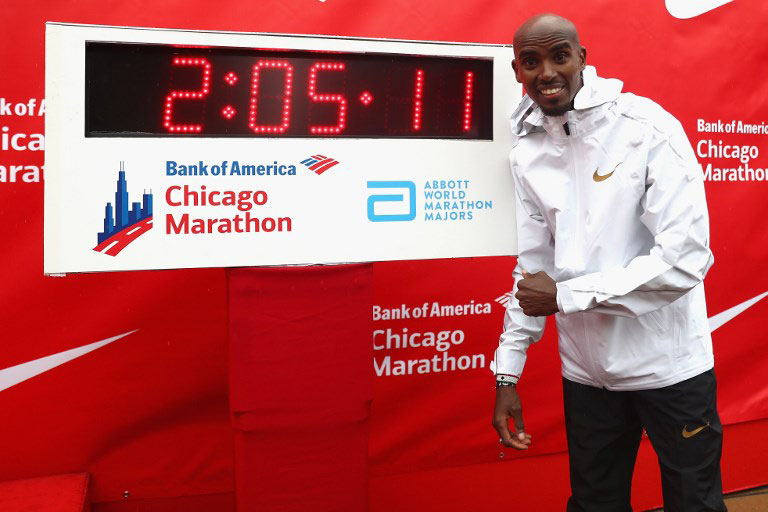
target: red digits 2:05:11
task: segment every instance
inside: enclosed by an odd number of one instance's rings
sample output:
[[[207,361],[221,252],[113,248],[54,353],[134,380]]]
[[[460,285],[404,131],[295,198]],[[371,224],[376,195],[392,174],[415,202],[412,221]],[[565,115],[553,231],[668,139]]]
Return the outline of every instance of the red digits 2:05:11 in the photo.
[[[262,60],[253,65],[249,110],[249,128],[256,134],[282,134],[288,130],[290,123],[294,67],[286,60]],[[209,94],[212,67],[208,59],[191,57],[187,58],[177,57],[172,60],[173,65],[199,67],[202,72],[200,89],[195,91],[187,90],[172,91],[166,96],[163,117],[163,125],[169,133],[202,133],[203,124],[173,124],[173,108],[175,99],[191,100],[204,98]],[[316,135],[341,134],[346,126],[347,99],[341,94],[317,93],[317,77],[320,72],[341,72],[346,69],[344,62],[316,62],[310,68],[308,88],[308,96],[312,102],[338,103],[337,124],[328,126],[309,126],[309,132]],[[259,86],[261,71],[268,69],[274,69],[284,72],[281,123],[272,125],[265,125],[257,123]],[[423,69],[417,69],[415,74],[412,116],[412,131],[419,132],[422,126],[423,96],[425,75]],[[473,87],[473,73],[467,70],[465,78],[462,124],[462,131],[469,131],[471,126]],[[230,112],[222,112],[226,117],[231,118]],[[229,83],[234,83],[230,78]]]

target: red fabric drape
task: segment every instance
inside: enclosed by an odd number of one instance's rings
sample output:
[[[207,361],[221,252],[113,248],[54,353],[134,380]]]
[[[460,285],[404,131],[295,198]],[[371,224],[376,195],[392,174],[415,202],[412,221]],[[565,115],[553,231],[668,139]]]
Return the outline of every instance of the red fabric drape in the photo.
[[[369,408],[372,397],[371,299],[372,273],[370,264],[277,269],[238,269],[228,271],[230,343],[230,407],[235,436],[235,486],[238,511],[367,511],[367,456]]]

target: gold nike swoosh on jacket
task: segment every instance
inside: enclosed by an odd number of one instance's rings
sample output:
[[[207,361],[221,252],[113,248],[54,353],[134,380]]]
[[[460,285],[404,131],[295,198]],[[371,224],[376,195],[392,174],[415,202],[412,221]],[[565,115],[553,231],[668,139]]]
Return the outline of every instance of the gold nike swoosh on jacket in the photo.
[[[605,175],[600,175],[599,172],[599,168],[596,169],[593,175],[593,180],[596,182],[601,182],[606,180],[612,176],[616,169],[622,163],[620,162],[621,163],[617,164],[611,172]]]

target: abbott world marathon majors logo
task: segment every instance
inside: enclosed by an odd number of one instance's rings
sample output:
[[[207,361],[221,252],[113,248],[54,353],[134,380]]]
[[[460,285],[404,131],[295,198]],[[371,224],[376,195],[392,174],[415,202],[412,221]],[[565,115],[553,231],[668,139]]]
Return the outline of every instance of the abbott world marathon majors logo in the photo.
[[[493,210],[493,201],[475,195],[472,186],[472,181],[468,179],[427,179],[419,191],[414,181],[369,181],[367,185],[369,192],[367,207],[368,219],[373,222],[414,221],[417,217],[417,196],[423,196],[423,221],[430,222],[472,221],[484,211]]]
[[[124,162],[120,162],[120,166],[116,188],[114,204],[110,202],[106,203],[104,212],[103,229],[97,236],[97,244],[92,250],[114,257],[137,238],[151,229],[153,224],[153,197],[151,192],[144,191],[141,202],[130,203],[124,166]]]

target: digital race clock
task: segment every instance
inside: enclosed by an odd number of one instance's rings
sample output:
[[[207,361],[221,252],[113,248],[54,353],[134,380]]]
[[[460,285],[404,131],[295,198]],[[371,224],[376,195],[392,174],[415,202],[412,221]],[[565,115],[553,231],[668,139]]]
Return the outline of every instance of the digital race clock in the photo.
[[[86,136],[199,135],[203,136],[437,138],[493,139],[493,60],[485,58],[412,56],[375,53],[355,53],[227,48],[88,42],[85,47],[86,83]]]
[[[46,25],[45,273],[265,265],[308,264],[503,255],[515,254],[515,194],[507,156],[515,143],[507,123],[522,94],[511,67],[512,46],[461,43],[95,26],[50,23]]]

